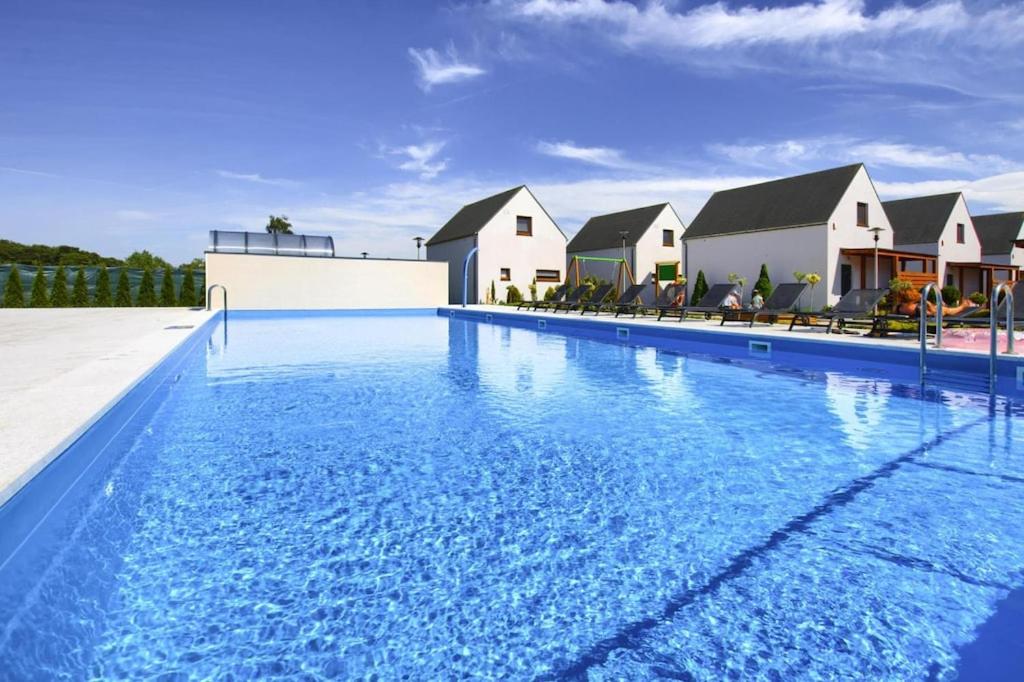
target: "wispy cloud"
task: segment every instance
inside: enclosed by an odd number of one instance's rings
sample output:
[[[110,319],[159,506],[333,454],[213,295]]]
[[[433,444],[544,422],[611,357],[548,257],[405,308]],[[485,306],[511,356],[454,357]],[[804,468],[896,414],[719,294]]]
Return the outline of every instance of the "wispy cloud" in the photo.
[[[114,212],[116,219],[128,222],[139,222],[156,220],[160,217],[159,214],[149,211],[133,209],[121,209]]]
[[[406,159],[397,166],[403,170],[417,173],[421,179],[428,180],[433,179],[447,168],[449,159],[438,159],[437,157],[446,145],[445,141],[435,140],[425,142],[421,144],[414,144],[398,147],[382,146],[382,152],[387,155],[400,157]]]
[[[461,61],[453,45],[449,45],[444,55],[432,48],[419,49],[415,48],[409,48],[408,52],[417,69],[419,85],[425,92],[429,92],[434,86],[455,83],[472,79],[487,73],[481,66]]]
[[[574,160],[584,163],[607,168],[622,169],[636,168],[638,166],[627,160],[620,150],[606,147],[590,147],[580,146],[571,141],[552,142],[541,141],[536,145],[536,149],[539,153],[549,156]]]
[[[722,144],[709,145],[708,149],[714,155],[725,158],[741,166],[763,168],[798,168],[809,163],[828,164],[863,162],[868,165],[910,169],[931,169],[963,172],[975,175],[989,175],[1019,170],[1023,165],[999,155],[961,152],[940,147],[881,141],[869,141],[843,136],[834,136],[759,143]]]
[[[299,182],[292,180],[280,178],[267,178],[257,173],[241,173],[225,170],[217,170],[216,173],[219,177],[227,179],[259,184],[283,187],[294,187],[299,185]]]
[[[961,191],[971,204],[972,213],[984,212],[984,210],[1003,211],[1018,211],[1024,208],[1021,199],[1024,194],[1024,170],[972,179],[943,179],[914,182],[875,182],[876,187],[883,198],[887,199],[938,194]],[[983,207],[981,212],[978,207]]]
[[[62,176],[52,173],[27,169],[11,167],[0,166],[0,172],[4,172],[16,174],[33,176],[51,178],[61,178]]]

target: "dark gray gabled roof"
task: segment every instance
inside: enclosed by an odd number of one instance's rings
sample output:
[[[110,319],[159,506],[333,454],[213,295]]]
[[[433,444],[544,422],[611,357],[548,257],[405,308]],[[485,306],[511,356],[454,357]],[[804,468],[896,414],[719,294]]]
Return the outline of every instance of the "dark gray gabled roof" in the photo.
[[[895,246],[902,245],[937,243],[960,196],[959,192],[883,202],[883,206],[893,231],[893,242]]]
[[[475,235],[485,225],[521,190],[525,188],[525,184],[516,187],[464,206],[426,242],[428,246]]]
[[[1024,238],[1024,212],[1011,212],[1007,213],[977,216],[971,216],[981,244],[983,255],[990,255],[1007,254],[1011,252],[1013,242]]]
[[[852,165],[716,192],[712,196],[687,228],[684,236],[686,240],[703,237],[827,223],[850,184],[863,164]]]
[[[623,211],[590,218],[568,244],[567,251],[571,253],[604,249],[618,248],[622,246],[622,239],[619,232],[625,230],[629,232],[626,241],[626,246],[635,246],[638,241],[646,232],[668,204],[668,202],[655,205]]]

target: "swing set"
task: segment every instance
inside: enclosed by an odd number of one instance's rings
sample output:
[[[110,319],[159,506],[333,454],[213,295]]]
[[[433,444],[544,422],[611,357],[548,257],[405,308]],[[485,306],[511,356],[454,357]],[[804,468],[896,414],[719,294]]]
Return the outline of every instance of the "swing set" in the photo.
[[[565,284],[568,285],[574,280],[574,286],[580,287],[583,276],[581,273],[581,263],[592,262],[618,263],[614,285],[618,288],[623,281],[624,274],[628,279],[628,285],[636,283],[632,272],[626,260],[619,258],[615,258],[588,256],[582,256],[574,255],[567,270]]]

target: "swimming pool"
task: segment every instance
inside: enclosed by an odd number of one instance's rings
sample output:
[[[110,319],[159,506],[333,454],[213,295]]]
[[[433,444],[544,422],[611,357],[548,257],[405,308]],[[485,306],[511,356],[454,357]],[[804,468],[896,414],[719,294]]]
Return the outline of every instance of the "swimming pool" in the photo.
[[[238,316],[175,360],[148,410],[140,410],[42,524],[0,567],[0,679],[283,676],[442,679],[461,677],[636,679],[954,678],[964,652],[1024,586],[1024,430],[1017,405],[952,394],[927,400],[880,370],[824,370],[716,353],[712,346],[641,347],[436,315],[264,315]],[[997,632],[1003,652],[1024,645]]]

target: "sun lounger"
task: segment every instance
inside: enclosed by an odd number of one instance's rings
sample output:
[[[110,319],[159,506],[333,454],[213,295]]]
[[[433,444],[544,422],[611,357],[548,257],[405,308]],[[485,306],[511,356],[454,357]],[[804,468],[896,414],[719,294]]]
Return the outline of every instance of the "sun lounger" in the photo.
[[[659,309],[658,321],[665,317],[673,317],[678,316],[680,321],[685,318],[688,313],[703,313],[708,314],[721,312],[727,298],[733,293],[739,291],[739,284],[714,284],[696,306],[671,306]]]
[[[556,312],[564,307],[567,311],[577,307],[582,298],[592,287],[588,284],[582,284],[566,296],[565,300],[555,302],[551,305],[546,309]]]
[[[965,311],[958,315],[943,316],[943,326],[988,326],[992,323],[990,309],[984,309],[975,307]],[[1014,283],[1011,290],[1013,297],[1012,324],[1015,329],[1024,325],[1024,280]],[[997,304],[997,325],[1005,328],[1006,318],[1006,297]]]
[[[805,283],[785,283],[777,286],[767,300],[762,308],[724,309],[722,313],[722,326],[727,321],[746,321],[745,317],[749,316],[749,326],[752,327],[758,318],[768,317],[771,323],[780,315],[792,313],[795,306],[803,293],[809,285]]]
[[[528,309],[532,306],[532,310],[537,310],[542,307],[546,308],[558,302],[562,301],[568,292],[570,287],[568,284],[561,284],[555,291],[553,296],[550,300],[524,301],[517,306],[517,311],[525,305]]]
[[[888,289],[853,289],[843,296],[837,304],[828,312],[811,313],[803,312],[795,313],[789,328],[791,331],[798,321],[804,326],[826,326],[826,333],[830,333],[835,323],[842,327],[848,320],[875,320],[874,308],[887,293]],[[812,316],[818,320],[827,320],[827,325],[811,324]]]
[[[602,302],[594,303],[594,297],[580,308],[581,315],[590,310],[598,314],[603,311],[614,312],[618,316],[621,311],[627,311],[635,306],[637,301],[646,287],[642,284],[634,284],[627,288],[625,292],[614,301]]]
[[[620,314],[632,313],[634,317],[638,314],[646,314],[650,310],[652,314],[663,308],[667,308],[672,307],[672,303],[684,290],[684,285],[672,283],[666,286],[658,295],[654,304],[649,304],[639,303],[632,305],[623,306],[621,311],[617,311],[616,315]]]
[[[586,300],[581,299],[577,302],[570,305],[568,301],[561,306],[555,308],[555,311],[564,309],[567,313],[571,310],[579,310],[584,311],[586,306],[596,306],[601,304],[612,291],[615,286],[609,283],[599,285]]]

